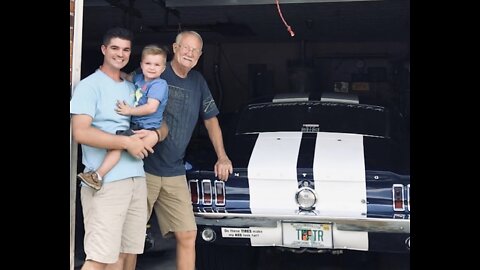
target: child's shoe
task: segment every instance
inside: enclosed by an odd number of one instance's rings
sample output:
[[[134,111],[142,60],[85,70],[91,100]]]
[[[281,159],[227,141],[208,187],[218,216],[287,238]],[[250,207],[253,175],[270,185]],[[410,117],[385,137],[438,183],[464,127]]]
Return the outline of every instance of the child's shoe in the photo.
[[[81,181],[90,187],[98,191],[102,186],[102,182],[101,178],[96,171],[90,171],[89,172],[79,173],[77,176]]]

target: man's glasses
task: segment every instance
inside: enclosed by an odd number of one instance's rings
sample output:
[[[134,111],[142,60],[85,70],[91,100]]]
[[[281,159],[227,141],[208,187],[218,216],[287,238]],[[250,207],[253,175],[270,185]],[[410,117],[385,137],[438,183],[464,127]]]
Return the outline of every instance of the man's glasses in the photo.
[[[197,48],[191,48],[190,46],[180,45],[182,44],[177,44],[178,46],[184,53],[189,52],[191,51],[192,53],[193,54],[197,56],[201,54],[202,52],[203,51]]]

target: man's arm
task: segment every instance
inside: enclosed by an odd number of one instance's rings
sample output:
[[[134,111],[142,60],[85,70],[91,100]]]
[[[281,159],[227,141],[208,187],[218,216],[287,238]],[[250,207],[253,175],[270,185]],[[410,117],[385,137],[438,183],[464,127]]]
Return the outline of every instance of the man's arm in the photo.
[[[137,130],[133,132],[137,134],[138,134],[143,141],[144,141],[146,145],[151,145],[152,148],[155,144],[156,144],[163,141],[167,136],[169,132],[169,128],[164,120],[160,128],[154,131],[142,129],[143,130]]]
[[[158,142],[164,141],[167,136],[169,132],[169,129],[167,124],[165,120],[164,120],[161,127],[160,128],[156,130],[156,132],[158,136]]]
[[[135,135],[131,136],[127,136],[113,135],[102,131],[92,126],[92,117],[84,114],[72,115],[72,127],[73,137],[76,142],[98,148],[111,149],[118,149],[127,150],[131,155],[142,159],[148,155],[148,151],[153,153],[153,149],[151,147],[145,146],[140,137]]]
[[[217,117],[213,117],[203,121],[207,130],[211,141],[217,155],[217,161],[214,167],[215,174],[220,180],[227,181],[229,176],[229,174],[233,173],[233,168],[232,164],[225,151],[223,142],[222,133]]]

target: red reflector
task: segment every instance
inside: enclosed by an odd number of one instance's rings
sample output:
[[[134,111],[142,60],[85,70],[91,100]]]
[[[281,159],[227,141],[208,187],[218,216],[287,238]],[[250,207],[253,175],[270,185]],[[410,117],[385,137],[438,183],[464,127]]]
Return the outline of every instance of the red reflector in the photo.
[[[224,206],[225,204],[225,183],[222,181],[215,181],[215,204],[218,206]]]
[[[397,209],[402,208],[402,202],[401,201],[397,201],[396,199],[395,204],[395,206],[393,206]]]
[[[212,191],[211,182],[209,179],[205,179],[203,180],[202,181],[202,186],[203,200],[203,204],[206,205],[211,205],[212,203]]]
[[[193,204],[198,204],[199,202],[199,189],[198,180],[189,180],[189,188],[191,196],[191,200]]]

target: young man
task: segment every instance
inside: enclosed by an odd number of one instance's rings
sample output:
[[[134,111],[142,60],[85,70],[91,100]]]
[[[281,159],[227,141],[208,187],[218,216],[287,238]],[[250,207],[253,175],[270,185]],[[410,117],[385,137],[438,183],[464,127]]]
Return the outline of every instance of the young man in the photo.
[[[183,158],[199,116],[203,119],[218,158],[214,167],[215,173],[219,179],[226,181],[233,170],[232,164],[224,149],[222,134],[217,117],[219,112],[204,77],[198,72],[192,69],[197,63],[202,53],[203,40],[197,32],[191,31],[184,31],[177,35],[173,48],[174,56],[160,77],[167,81],[169,88],[169,100],[165,112],[165,119],[169,127],[169,133],[164,141],[154,147],[155,152],[146,159],[144,167],[146,172],[148,195],[148,210],[150,215],[154,207],[163,237],[170,237],[175,236],[177,244],[176,251],[176,270],[195,270],[195,242],[197,230],[190,197],[186,180],[186,175]]]
[[[129,129],[125,130],[117,130],[115,134],[128,136],[136,133],[132,130],[148,129],[146,130],[159,130],[162,125],[163,114],[168,98],[168,87],[166,81],[160,78],[161,73],[165,70],[167,55],[166,51],[154,44],[143,47],[141,64],[142,74],[130,75],[121,72],[121,77],[131,82],[136,86],[135,95],[135,103],[133,107],[124,101],[117,101],[117,107],[115,110],[119,115],[131,116],[131,124]],[[122,150],[113,149],[108,151],[103,161],[99,167],[94,170],[80,173],[76,176],[81,179],[83,183],[99,191],[103,183],[102,179],[118,162],[121,156]],[[163,140],[166,136],[158,133],[159,141]],[[149,147],[153,147],[157,142],[150,144],[146,143]]]
[[[102,161],[108,149],[123,149],[120,160],[116,166],[103,178],[104,186],[99,192],[85,185],[81,186],[81,201],[83,210],[85,231],[84,248],[87,258],[81,270],[100,269],[114,269],[135,270],[136,254],[143,253],[145,237],[145,221],[147,217],[147,191],[142,159],[154,150],[145,143],[158,141],[158,136],[155,131],[143,130],[142,135],[136,134],[129,136],[114,135],[117,130],[127,130],[130,125],[130,117],[117,114],[114,109],[118,100],[124,100],[133,106],[134,98],[134,85],[120,78],[120,70],[128,63],[131,51],[131,45],[132,35],[130,31],[122,28],[115,28],[108,31],[104,36],[101,50],[104,56],[103,63],[98,70],[83,80],[77,85],[73,94],[70,106],[73,136],[76,141],[82,145],[82,162],[87,170],[97,168]]]

